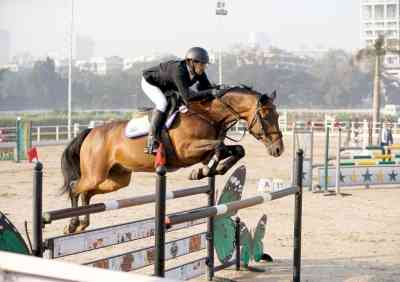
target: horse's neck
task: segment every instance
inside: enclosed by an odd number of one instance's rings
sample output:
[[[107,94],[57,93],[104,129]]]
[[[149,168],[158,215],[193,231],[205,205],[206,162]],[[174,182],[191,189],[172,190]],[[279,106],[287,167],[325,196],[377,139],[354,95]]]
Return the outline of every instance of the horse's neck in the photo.
[[[249,106],[247,104],[243,105],[242,99],[237,95],[227,95],[221,98],[222,100],[216,99],[204,105],[198,104],[195,110],[200,110],[210,119],[217,122],[229,123],[239,118],[243,118],[248,111]]]

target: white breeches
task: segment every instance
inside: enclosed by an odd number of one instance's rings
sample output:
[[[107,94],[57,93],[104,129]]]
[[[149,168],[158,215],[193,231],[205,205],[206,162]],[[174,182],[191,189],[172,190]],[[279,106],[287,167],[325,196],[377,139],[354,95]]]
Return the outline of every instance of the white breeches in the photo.
[[[148,97],[155,105],[157,110],[162,111],[160,112],[165,112],[167,108],[167,100],[165,96],[161,90],[157,87],[152,85],[149,83],[142,77],[141,85],[144,92]]]

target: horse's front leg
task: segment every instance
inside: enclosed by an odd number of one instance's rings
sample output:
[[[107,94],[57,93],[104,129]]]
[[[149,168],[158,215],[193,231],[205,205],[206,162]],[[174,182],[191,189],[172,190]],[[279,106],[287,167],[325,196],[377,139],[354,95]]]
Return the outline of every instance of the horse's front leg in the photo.
[[[203,178],[212,176],[216,174],[223,174],[240,159],[244,156],[244,151],[243,147],[238,145],[232,146],[226,146],[221,142],[215,147],[214,152],[208,160],[207,165],[197,169],[193,169],[189,178],[189,179],[194,180],[198,180]],[[221,166],[221,160],[225,160]]]
[[[213,140],[201,139],[203,140],[193,141],[186,145],[188,146],[182,146],[181,152],[179,152],[181,157],[186,160],[191,160],[192,163],[196,163],[201,162],[206,165],[200,168],[193,169],[189,177],[190,180],[198,180],[209,176],[215,169],[221,157],[222,152],[220,151],[226,146],[219,140],[211,139]]]
[[[225,156],[222,161],[218,163],[215,170],[215,174],[222,175],[223,175],[233,166],[242,158],[245,156],[245,151],[242,145],[230,145],[228,146],[224,146],[226,147]]]

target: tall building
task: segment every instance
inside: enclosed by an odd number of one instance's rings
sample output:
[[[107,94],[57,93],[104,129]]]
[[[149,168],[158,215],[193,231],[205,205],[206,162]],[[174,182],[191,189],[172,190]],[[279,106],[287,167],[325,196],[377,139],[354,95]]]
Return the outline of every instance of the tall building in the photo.
[[[10,55],[11,43],[10,34],[8,31],[0,29],[0,66],[8,64],[10,60]]]
[[[376,39],[380,35],[385,35],[385,45],[394,49],[400,50],[400,0],[361,0],[361,35],[362,47],[370,46],[373,45]],[[400,78],[400,56],[392,53],[393,54],[388,53],[384,59],[384,66],[387,73],[394,75]]]

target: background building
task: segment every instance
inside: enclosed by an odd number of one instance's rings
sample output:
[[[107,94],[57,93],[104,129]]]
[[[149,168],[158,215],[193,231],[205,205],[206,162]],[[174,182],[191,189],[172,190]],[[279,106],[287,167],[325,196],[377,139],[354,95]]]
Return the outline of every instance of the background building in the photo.
[[[361,0],[361,35],[362,47],[370,46],[374,43],[376,38],[380,35],[385,35],[386,46],[399,49],[400,45],[400,0]],[[393,54],[387,54],[384,59],[384,65],[386,73],[400,77],[400,56]]]

